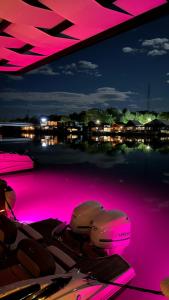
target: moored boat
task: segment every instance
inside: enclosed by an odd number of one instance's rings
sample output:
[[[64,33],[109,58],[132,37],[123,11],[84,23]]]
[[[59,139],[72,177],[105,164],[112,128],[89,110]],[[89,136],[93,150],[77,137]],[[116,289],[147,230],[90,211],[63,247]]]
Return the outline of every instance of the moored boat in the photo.
[[[0,299],[9,299],[13,297],[19,300],[24,296],[24,299],[62,299],[66,300],[89,299],[108,299],[118,293],[121,289],[120,285],[124,285],[130,281],[134,276],[134,270],[118,253],[119,250],[114,239],[122,230],[126,232],[130,229],[130,223],[127,217],[124,213],[116,211],[106,212],[98,202],[91,201],[82,204],[74,210],[70,224],[70,226],[57,219],[49,219],[30,224],[25,224],[11,220],[3,214],[0,215],[0,254],[1,258],[0,263],[0,288],[1,290]],[[96,228],[100,223],[100,217],[102,213],[105,220],[103,229],[107,228],[105,240],[101,228]],[[121,244],[120,251],[128,245],[122,239]],[[110,233],[113,238],[113,232],[115,237],[111,240],[106,238]],[[101,241],[99,246],[98,243],[99,229],[100,231]],[[110,221],[114,227],[113,231],[109,226]],[[119,240],[117,240],[118,245],[119,247]],[[113,283],[118,285],[111,285]]]
[[[23,154],[23,155],[15,153],[10,153],[0,152],[0,172],[1,176],[3,174],[14,172],[29,170],[34,168],[34,163],[32,159],[27,155]]]
[[[104,210],[101,204],[95,201],[88,201],[81,204],[73,210],[70,224],[67,224],[57,219],[48,219],[28,224],[17,221],[11,205],[7,206],[11,211],[12,220],[8,216],[5,205],[7,183],[2,180],[0,199],[3,199],[4,207],[0,214],[0,300],[46,299],[50,300],[54,299],[63,300],[104,300],[113,299],[120,293],[126,289],[130,289],[145,293],[169,297],[169,278],[164,279],[161,283],[161,291],[157,291],[138,287],[128,284],[133,278],[135,274],[134,270],[122,256],[123,252],[130,242],[130,220],[124,212],[116,210],[108,211]]]

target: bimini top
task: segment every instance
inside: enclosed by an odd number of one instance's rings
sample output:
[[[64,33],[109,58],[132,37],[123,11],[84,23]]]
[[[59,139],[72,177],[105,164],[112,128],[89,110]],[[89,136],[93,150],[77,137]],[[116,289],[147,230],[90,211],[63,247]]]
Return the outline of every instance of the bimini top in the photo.
[[[101,38],[104,38],[132,28],[139,24],[164,13],[168,10],[169,6],[168,0],[75,0],[0,0],[0,72],[21,73],[33,69],[40,65],[48,62],[61,56],[95,42]]]

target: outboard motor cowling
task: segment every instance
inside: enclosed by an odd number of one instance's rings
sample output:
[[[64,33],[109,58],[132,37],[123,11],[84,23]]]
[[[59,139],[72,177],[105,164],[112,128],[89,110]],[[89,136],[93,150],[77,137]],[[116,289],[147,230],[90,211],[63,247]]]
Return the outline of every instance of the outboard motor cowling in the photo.
[[[100,214],[103,210],[103,206],[98,202],[94,201],[86,201],[78,206],[74,209],[70,223],[70,226],[71,228],[74,233],[83,234],[89,234],[92,226],[92,223],[95,217]]]
[[[90,235],[91,241],[94,246],[104,249],[107,253],[108,255],[117,254],[122,254],[125,248],[129,245],[130,239],[131,229],[131,225],[130,221],[128,217],[124,212],[116,210],[111,210],[113,211],[103,211],[97,216],[94,219]]]

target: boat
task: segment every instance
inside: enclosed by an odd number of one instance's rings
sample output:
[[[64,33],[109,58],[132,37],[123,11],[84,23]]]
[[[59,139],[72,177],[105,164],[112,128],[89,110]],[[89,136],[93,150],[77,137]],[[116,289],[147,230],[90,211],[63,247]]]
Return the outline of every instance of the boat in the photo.
[[[124,259],[121,254],[130,241],[130,221],[125,213],[118,211],[105,211],[100,203],[93,201],[87,201],[74,209],[70,223],[69,225],[57,219],[48,219],[28,224],[22,223],[16,220],[8,218],[4,212],[0,214],[0,299],[40,299],[79,300],[90,299],[95,300],[102,299],[106,300],[116,295],[123,290],[121,287],[131,281],[135,274],[134,269]],[[107,228],[104,237],[100,226]],[[118,236],[122,237],[120,242]]]
[[[23,138],[24,137],[20,138],[5,138],[0,136],[0,142],[5,144],[5,143],[9,144],[7,143],[26,143],[31,142],[31,138],[25,138],[27,137]]]
[[[20,300],[38,300],[42,299],[53,300],[104,300],[113,299],[126,289],[130,289],[145,293],[149,293],[169,297],[169,277],[161,281],[161,291],[156,291],[133,286],[129,283],[135,275],[134,269],[122,256],[125,249],[130,244],[131,230],[131,223],[129,218],[124,212],[117,210],[106,211],[100,203],[96,201],[86,201],[74,208],[69,225],[58,219],[48,219],[28,224],[20,222],[16,219],[13,209],[14,202],[10,201],[14,196],[12,188],[8,186],[4,180],[0,180],[0,198],[1,202],[0,223],[0,300],[11,300],[15,299]],[[9,210],[11,210],[11,216],[9,216]]]
[[[29,170],[34,168],[34,163],[32,159],[27,155],[26,154],[10,153],[0,152],[0,175],[8,173],[22,171]]]

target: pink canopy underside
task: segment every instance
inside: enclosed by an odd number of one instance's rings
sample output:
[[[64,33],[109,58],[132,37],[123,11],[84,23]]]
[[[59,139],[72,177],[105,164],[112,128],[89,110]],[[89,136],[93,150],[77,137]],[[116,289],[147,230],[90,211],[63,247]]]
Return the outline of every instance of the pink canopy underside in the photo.
[[[138,16],[161,6],[167,4],[167,0],[144,0],[140,1],[130,0],[118,0],[112,3],[112,7],[107,8],[104,1],[86,0],[76,0],[72,1],[68,0],[57,1],[53,0],[38,0],[45,7],[39,7],[29,4],[29,0],[2,0],[0,3],[0,18],[1,22],[7,21],[9,25],[2,27],[3,31],[7,36],[0,35],[0,71],[19,71],[37,62],[40,62],[54,54],[58,53],[97,35],[128,21]],[[15,51],[21,49],[29,43],[30,48],[22,51]]]

